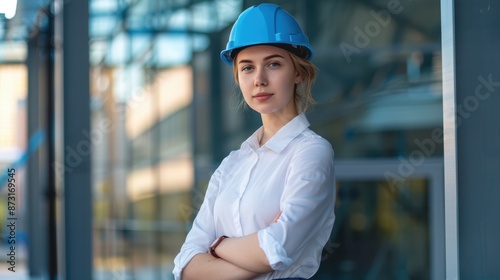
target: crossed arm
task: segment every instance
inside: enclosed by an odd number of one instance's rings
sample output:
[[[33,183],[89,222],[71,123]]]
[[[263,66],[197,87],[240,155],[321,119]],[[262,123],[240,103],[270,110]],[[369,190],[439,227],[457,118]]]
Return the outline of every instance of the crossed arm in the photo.
[[[251,279],[260,274],[258,273],[252,272],[239,267],[221,258],[218,259],[207,253],[202,253],[194,256],[183,270],[182,275],[182,280],[189,280],[208,279],[206,280],[217,279],[223,280],[236,279],[240,280]]]
[[[207,253],[203,254],[198,254],[194,256],[184,269],[182,273],[182,278],[187,280],[196,279],[222,279],[220,280],[229,279],[250,279],[264,273],[273,271],[269,264],[264,252],[260,247],[257,232],[247,236],[236,238],[225,238],[216,249],[216,253],[221,258],[216,258]],[[282,213],[280,212],[273,221],[276,222]]]

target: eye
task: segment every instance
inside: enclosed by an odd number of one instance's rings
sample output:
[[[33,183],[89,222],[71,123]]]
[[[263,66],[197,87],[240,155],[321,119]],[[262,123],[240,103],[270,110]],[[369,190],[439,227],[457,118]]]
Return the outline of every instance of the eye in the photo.
[[[270,64],[269,62],[269,67],[275,68],[280,66],[281,64],[278,62],[271,62]]]
[[[249,65],[246,65],[242,67],[241,70],[241,71],[245,72],[249,71],[253,69],[253,66]]]

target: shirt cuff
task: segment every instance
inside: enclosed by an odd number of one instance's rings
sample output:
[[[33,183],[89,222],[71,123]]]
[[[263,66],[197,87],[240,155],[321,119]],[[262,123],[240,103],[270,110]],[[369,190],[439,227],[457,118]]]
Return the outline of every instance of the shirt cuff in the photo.
[[[182,251],[175,257],[174,262],[174,268],[172,272],[175,280],[181,280],[182,272],[182,271],[185,267],[191,260],[194,256],[200,253],[206,253],[206,251],[201,250],[193,248],[194,249],[188,250],[184,250]]]
[[[266,229],[263,229],[258,232],[258,238],[261,249],[263,250],[268,260],[270,265],[273,270],[286,270],[292,265],[293,261],[292,259],[288,257],[287,253],[281,244],[276,241],[276,239],[267,232]]]

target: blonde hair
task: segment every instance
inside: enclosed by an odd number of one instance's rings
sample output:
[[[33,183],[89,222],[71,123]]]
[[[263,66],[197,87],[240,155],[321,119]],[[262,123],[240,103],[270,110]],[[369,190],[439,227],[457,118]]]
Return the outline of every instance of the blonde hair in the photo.
[[[314,85],[316,78],[317,68],[312,62],[294,54],[293,52],[288,51],[289,54],[295,69],[299,74],[302,79],[299,83],[295,85],[294,96],[294,102],[298,113],[306,112],[308,108],[312,105],[316,104],[312,96],[312,89]],[[236,57],[234,57],[233,62],[233,73],[236,84],[238,85],[238,70],[237,66],[234,62],[236,61]],[[245,104],[244,100],[242,100],[241,104]]]
[[[312,90],[316,77],[317,68],[313,63],[290,52],[290,56],[293,63],[295,69],[299,74],[302,79],[295,87],[295,104],[298,113],[306,112],[308,108],[312,105],[316,104],[312,96]]]

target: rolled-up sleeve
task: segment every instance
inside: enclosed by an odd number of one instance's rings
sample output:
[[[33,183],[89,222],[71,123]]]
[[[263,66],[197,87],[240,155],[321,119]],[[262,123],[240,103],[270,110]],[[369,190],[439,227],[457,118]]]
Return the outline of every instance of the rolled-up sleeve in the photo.
[[[203,202],[190,230],[186,237],[186,239],[174,261],[174,267],[173,271],[174,277],[177,280],[181,279],[182,271],[189,262],[196,254],[203,253],[207,253],[209,247],[216,237],[213,215],[213,209],[216,197],[218,192],[222,169],[223,171],[224,160],[211,177]]]
[[[321,251],[329,238],[334,219],[335,186],[333,156],[333,151],[330,144],[322,138],[315,138],[314,141],[309,141],[303,145],[304,148],[296,152],[289,165],[282,197],[280,201],[281,215],[277,222],[258,232],[259,243],[267,258],[273,270],[287,270],[300,258],[315,256],[318,262],[321,255]]]

